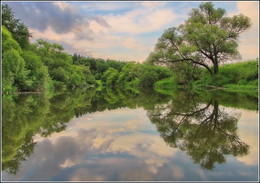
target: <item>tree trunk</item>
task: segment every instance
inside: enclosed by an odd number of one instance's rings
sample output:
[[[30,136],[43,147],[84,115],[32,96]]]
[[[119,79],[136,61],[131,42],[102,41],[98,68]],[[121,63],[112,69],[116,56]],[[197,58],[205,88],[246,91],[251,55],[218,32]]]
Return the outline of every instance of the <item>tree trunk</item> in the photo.
[[[213,65],[213,74],[217,74],[219,69],[218,66],[218,62],[216,60]]]
[[[217,74],[218,72],[218,65],[214,65],[214,74]]]

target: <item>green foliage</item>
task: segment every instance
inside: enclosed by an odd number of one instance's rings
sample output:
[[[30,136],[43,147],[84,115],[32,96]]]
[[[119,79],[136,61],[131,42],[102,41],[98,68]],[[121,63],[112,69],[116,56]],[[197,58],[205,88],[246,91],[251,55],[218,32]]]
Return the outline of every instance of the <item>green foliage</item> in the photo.
[[[16,91],[16,87],[20,88],[19,87],[19,85],[25,80],[27,73],[26,69],[25,68],[25,62],[21,55],[22,51],[19,45],[12,37],[11,33],[3,26],[2,29],[2,43],[3,47],[2,64],[2,71],[3,80],[2,78],[3,86],[3,92],[9,92]]]
[[[171,67],[173,71],[173,75],[177,83],[181,85],[189,85],[194,81],[198,79],[201,72],[201,68],[200,68],[193,64],[188,62],[183,62],[185,63],[176,62],[178,63],[172,63],[172,65]]]
[[[48,100],[43,96],[32,95],[30,96],[27,95],[13,96],[4,95],[3,98],[3,139],[2,150],[3,154],[2,159],[3,164],[3,169],[9,169],[9,173],[15,173],[20,165],[20,161],[25,159],[25,157],[30,155],[32,152],[35,144],[32,139],[32,135],[36,133],[39,126],[46,121],[44,121],[44,116],[47,114],[49,106]]]
[[[192,90],[188,90],[181,88],[177,85],[176,88],[171,88],[163,87],[155,88],[156,91],[160,93],[172,96],[172,98],[176,98],[179,102],[183,101],[184,102],[187,100],[197,100],[197,97],[201,102],[205,103],[209,101],[213,98],[218,100],[219,104],[224,106],[236,108],[240,108],[245,109],[258,111],[258,91],[254,90],[248,90],[247,85],[246,85],[244,90],[243,91],[240,87],[234,89],[230,88],[223,90],[205,90],[207,91],[203,90],[205,89],[199,90],[199,88],[192,88]],[[190,99],[190,97],[192,98],[194,99]],[[238,86],[236,85],[237,86],[232,86],[234,87]],[[193,105],[192,102],[191,105]]]
[[[65,86],[72,88],[76,87],[80,87],[88,85],[93,87],[96,83],[90,71],[89,67],[88,67],[84,65],[74,65],[73,62],[73,58],[68,54],[62,51],[65,49],[62,46],[55,43],[50,43],[44,40],[40,39],[37,43],[32,46],[32,48],[37,54],[41,59],[41,60],[48,68],[50,75],[50,76],[54,82],[55,86],[61,88]]]
[[[106,60],[97,58],[85,57],[80,55],[74,54],[72,58],[73,58],[73,63],[77,65],[82,65],[89,66],[90,69],[92,74],[94,75],[95,79],[100,80],[102,76],[109,68],[113,68],[119,71],[120,72],[125,64],[127,63],[123,62],[122,62],[114,60],[109,60],[111,59]]]
[[[20,83],[24,77],[25,72],[24,67],[25,64],[24,61],[20,55],[16,50],[12,49],[7,51],[3,54],[2,64],[3,72],[2,74],[3,78],[3,92],[8,92],[15,91],[17,86],[18,84],[18,87]]]
[[[53,80],[56,80],[62,82],[66,82],[69,78],[69,73],[65,71],[65,69],[61,67],[57,67],[59,68],[54,68],[50,73],[52,77]]]
[[[202,73],[200,79],[192,84],[196,87],[204,87],[208,85],[213,86],[224,87],[236,89],[257,89],[258,87],[258,61],[247,61],[249,62],[244,62],[220,66],[219,71],[219,73],[213,76],[210,75],[205,71]]]
[[[169,69],[165,67],[155,66],[147,64],[142,64],[131,62],[129,62],[124,66],[122,70],[119,74],[118,80],[116,81],[116,85],[122,87],[130,86],[131,87],[152,87],[155,82],[166,78],[171,76],[172,74],[173,73]]]
[[[31,51],[24,51],[22,55],[25,61],[25,66],[28,71],[28,74],[26,80],[28,81],[19,87],[24,91],[41,91],[49,89],[51,85],[51,81],[47,67],[42,63],[40,57],[36,55],[37,54]]]
[[[74,63],[78,65],[85,65],[89,66],[92,74],[94,75],[95,79],[101,80],[108,87],[115,87],[113,86],[122,87],[134,88],[141,87],[152,87],[155,82],[161,79],[171,76],[171,72],[168,68],[149,65],[150,64],[140,64],[133,62],[123,62],[112,60],[106,60],[80,56],[81,55],[74,54],[72,58]]]
[[[13,38],[11,32],[9,32],[9,30],[4,26],[0,27],[2,28],[2,51],[3,53],[8,50],[13,49],[18,50],[16,51],[21,52],[21,49],[18,43]]]
[[[12,34],[14,39],[19,43],[20,47],[24,49],[29,47],[29,37],[31,37],[31,36],[27,27],[22,23],[21,23],[19,19],[15,19],[12,11],[7,4],[3,5],[2,6],[2,25],[6,27],[11,33]]]
[[[70,87],[70,88],[86,86],[92,87],[96,85],[96,82],[88,66],[86,65],[81,65],[77,63],[78,58],[77,55],[72,56],[64,52],[64,47],[56,43],[50,43],[47,41],[40,39],[34,44],[29,44],[29,39],[30,35],[26,26],[17,19],[15,19],[12,10],[6,5],[2,5],[2,16],[3,20],[2,33],[3,43],[2,41],[3,55],[3,92],[16,92],[17,90],[21,92],[27,92],[44,91],[52,88],[53,85],[58,88],[63,88]],[[74,60],[76,64],[73,64]]]
[[[174,77],[169,77],[171,78],[167,78],[156,82],[155,83],[154,85],[156,90],[161,89],[159,88],[166,89],[173,89],[178,88],[177,82],[175,81]]]
[[[19,45],[13,38],[11,32],[9,32],[5,26],[2,27],[3,47],[3,60],[2,64],[3,68],[3,92],[26,91],[42,91],[47,90],[51,88],[53,84],[57,87],[61,88],[68,87],[77,87],[89,85],[90,86],[94,86],[96,83],[94,78],[91,73],[89,67],[82,65],[73,65],[71,56],[63,52],[63,47],[55,43],[52,44],[46,41],[39,39],[36,44],[31,44],[29,49],[25,50],[21,49]]]
[[[101,78],[104,83],[108,86],[115,86],[115,84],[118,78],[119,73],[118,70],[117,70],[113,68],[108,68],[110,69],[106,70],[102,76],[102,78]]]

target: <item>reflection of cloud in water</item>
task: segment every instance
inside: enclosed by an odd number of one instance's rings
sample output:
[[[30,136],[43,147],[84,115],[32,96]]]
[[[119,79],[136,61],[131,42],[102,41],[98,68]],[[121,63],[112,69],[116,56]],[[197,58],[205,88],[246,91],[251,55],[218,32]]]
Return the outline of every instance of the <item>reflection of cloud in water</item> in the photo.
[[[43,138],[36,136],[35,139],[38,143],[34,153],[24,164],[17,176],[5,175],[10,180],[20,179],[27,180],[72,180],[76,181],[85,180],[160,180],[193,180],[210,179],[214,180],[220,174],[224,174],[227,172],[220,169],[215,172],[208,175],[195,164],[191,163],[184,152],[168,147],[164,141],[158,134],[155,128],[150,122],[146,115],[145,111],[141,109],[118,109],[118,110],[99,112],[92,115],[93,119],[89,121],[89,114],[83,116],[72,120],[65,131],[51,135],[51,137]],[[239,170],[233,169],[233,177],[235,178]]]
[[[256,120],[256,116],[258,116],[258,111],[252,111],[244,109],[242,110],[243,112],[241,113],[241,110],[232,108],[230,107],[225,107],[225,109],[228,113],[239,117],[238,128],[238,135],[242,141],[249,145],[250,146],[249,153],[248,155],[240,157],[237,157],[237,159],[247,165],[258,165],[258,138],[256,138],[258,135],[258,121]]]
[[[45,180],[52,177],[63,180],[63,178],[56,176],[69,167],[72,171],[69,179],[74,180],[104,180],[108,179],[113,180],[121,179],[130,180],[141,180],[145,179],[149,180],[153,179],[150,175],[157,173],[159,168],[163,166],[167,161],[167,157],[173,157],[175,150],[168,147],[162,139],[157,135],[153,134],[155,129],[150,123],[143,109],[136,109],[133,116],[133,110],[125,109],[109,111],[95,113],[92,120],[89,122],[89,114],[81,117],[73,119],[66,130],[62,132],[53,134],[51,137],[45,138],[37,136],[34,138],[38,143],[34,153],[25,164],[28,167],[34,167],[30,170],[32,175],[25,178],[31,180]],[[141,131],[152,131],[152,133],[138,132]],[[35,163],[40,160],[40,164]],[[40,176],[38,172],[41,172]]]
[[[258,133],[258,123],[255,118],[256,114],[258,117],[258,112],[254,111],[250,111],[244,110],[244,111],[241,117],[239,124],[238,124],[240,128],[239,133],[240,138],[247,143],[250,147],[250,154],[246,156],[240,157],[238,157],[238,160],[246,164],[247,165],[257,165],[258,163],[258,153],[259,149],[258,144],[258,139],[256,138]]]

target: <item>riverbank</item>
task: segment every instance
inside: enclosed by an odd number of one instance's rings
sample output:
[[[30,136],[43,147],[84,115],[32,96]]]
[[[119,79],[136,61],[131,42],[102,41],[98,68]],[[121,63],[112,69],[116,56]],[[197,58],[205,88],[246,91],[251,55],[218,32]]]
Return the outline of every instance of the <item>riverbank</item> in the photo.
[[[250,61],[238,63],[229,64],[225,65],[219,67],[219,73],[215,75],[210,75],[206,70],[202,70],[198,80],[192,81],[187,85],[180,85],[175,81],[173,77],[158,81],[154,84],[155,90],[171,90],[177,88],[191,88],[197,90],[222,90],[236,92],[258,92],[258,60],[253,60],[255,61]]]

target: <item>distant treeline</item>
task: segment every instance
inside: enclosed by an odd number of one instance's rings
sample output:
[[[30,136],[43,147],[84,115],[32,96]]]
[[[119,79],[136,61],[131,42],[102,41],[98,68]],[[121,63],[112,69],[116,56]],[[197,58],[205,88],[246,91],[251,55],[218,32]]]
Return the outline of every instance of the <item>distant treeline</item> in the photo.
[[[151,64],[145,64],[137,63],[133,61],[129,62],[122,62],[114,60],[94,59],[96,58],[85,57],[75,54],[73,56],[73,64],[77,65],[81,65],[88,66],[90,69],[92,74],[97,81],[101,80],[104,85],[111,87],[117,86],[118,87],[152,87],[155,82],[168,77],[172,76],[172,73],[170,69],[166,67],[150,65]]]

